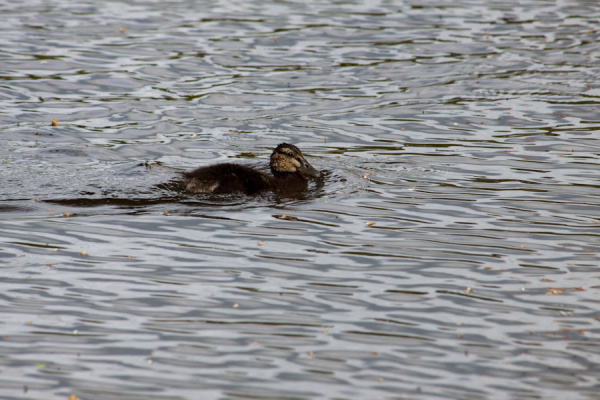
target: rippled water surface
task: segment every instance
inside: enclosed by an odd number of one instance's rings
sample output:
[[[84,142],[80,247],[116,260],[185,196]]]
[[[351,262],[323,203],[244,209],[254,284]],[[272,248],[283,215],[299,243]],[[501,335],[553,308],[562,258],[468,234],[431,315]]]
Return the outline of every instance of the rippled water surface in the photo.
[[[600,391],[600,209],[600,8],[594,0],[394,1],[40,1],[6,1],[0,14],[0,398],[9,399],[218,399],[598,399]],[[295,143],[325,176],[300,197],[266,194],[254,197],[190,195],[181,190],[179,172],[226,160],[265,168],[272,148],[280,142]]]

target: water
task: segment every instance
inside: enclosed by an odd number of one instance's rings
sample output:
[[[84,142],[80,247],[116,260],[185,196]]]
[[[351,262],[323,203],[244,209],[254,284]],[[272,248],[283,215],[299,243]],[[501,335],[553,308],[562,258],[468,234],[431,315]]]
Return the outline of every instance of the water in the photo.
[[[600,183],[598,7],[595,1],[509,1],[249,2],[203,1],[68,2],[53,1],[8,2],[0,15],[0,172],[0,268],[0,396],[4,399],[206,399],[369,399],[597,399],[600,392]],[[280,142],[295,143],[326,177],[301,196],[191,196],[181,190],[178,172],[225,160],[266,167],[271,149]]]

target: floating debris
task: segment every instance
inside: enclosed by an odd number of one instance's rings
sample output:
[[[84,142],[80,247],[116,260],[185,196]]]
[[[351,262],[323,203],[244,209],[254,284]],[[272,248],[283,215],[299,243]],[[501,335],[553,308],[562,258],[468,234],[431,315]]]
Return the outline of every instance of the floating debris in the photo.
[[[281,215],[273,215],[273,217],[278,219],[292,221],[298,221],[300,220],[296,217],[290,216],[283,214]]]

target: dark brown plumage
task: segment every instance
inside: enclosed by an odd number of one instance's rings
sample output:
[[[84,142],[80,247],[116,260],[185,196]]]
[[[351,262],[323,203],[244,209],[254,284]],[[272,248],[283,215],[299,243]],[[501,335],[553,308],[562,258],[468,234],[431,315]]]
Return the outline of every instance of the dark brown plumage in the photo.
[[[231,193],[240,192],[250,195],[265,191],[286,192],[290,193],[306,190],[308,184],[306,176],[319,177],[320,173],[310,165],[296,146],[286,143],[282,143],[275,148],[270,159],[270,168],[272,175],[265,174],[250,167],[231,163],[225,163],[202,167],[183,174],[185,187],[187,191],[194,193]]]

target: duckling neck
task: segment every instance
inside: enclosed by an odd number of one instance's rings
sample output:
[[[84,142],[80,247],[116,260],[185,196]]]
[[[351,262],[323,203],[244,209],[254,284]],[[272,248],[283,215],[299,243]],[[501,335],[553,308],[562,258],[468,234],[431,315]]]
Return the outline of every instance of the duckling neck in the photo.
[[[307,188],[308,184],[307,180],[300,174],[296,172],[287,172],[273,171],[272,169],[273,178],[272,182],[274,187],[276,191],[280,191],[289,192],[305,190]]]

